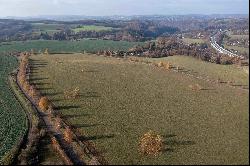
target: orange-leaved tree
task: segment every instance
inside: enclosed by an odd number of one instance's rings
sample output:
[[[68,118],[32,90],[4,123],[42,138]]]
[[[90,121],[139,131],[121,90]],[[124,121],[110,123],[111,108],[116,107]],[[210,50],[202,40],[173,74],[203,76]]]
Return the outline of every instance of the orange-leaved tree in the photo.
[[[155,155],[155,156],[159,154],[162,151],[163,147],[163,139],[160,135],[156,134],[152,131],[150,129],[150,131],[144,134],[141,138],[139,144],[139,149],[142,154],[149,155]]]
[[[49,51],[47,47],[44,52],[45,55],[48,55],[49,53]]]
[[[48,109],[49,105],[49,101],[47,97],[41,97],[40,101],[39,99],[39,105],[38,103],[39,108],[43,111],[46,111]]]
[[[73,139],[73,133],[69,127],[66,127],[65,131],[64,132],[64,138],[66,142],[71,143]]]

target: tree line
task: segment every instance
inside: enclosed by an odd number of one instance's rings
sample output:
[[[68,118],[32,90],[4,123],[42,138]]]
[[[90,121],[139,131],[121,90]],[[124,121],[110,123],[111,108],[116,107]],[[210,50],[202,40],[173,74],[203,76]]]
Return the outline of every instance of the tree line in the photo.
[[[205,43],[199,44],[189,44],[189,45],[182,42],[182,41],[175,37],[160,37],[155,41],[147,42],[145,45],[141,46],[136,46],[132,48],[128,51],[119,51],[105,50],[101,50],[97,52],[98,55],[113,56],[119,57],[130,56],[147,57],[154,58],[169,57],[167,56],[180,55],[191,56],[200,59],[204,61],[220,64],[230,64],[239,62],[240,58],[229,57],[226,55],[221,54],[217,53],[214,49]]]

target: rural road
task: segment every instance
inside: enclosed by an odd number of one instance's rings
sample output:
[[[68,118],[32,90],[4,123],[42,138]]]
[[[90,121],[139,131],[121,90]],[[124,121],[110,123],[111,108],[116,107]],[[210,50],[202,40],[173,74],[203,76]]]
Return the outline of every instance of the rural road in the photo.
[[[61,133],[61,131],[56,128],[56,127],[49,119],[48,113],[45,113],[40,110],[35,103],[28,95],[24,90],[20,84],[17,78],[17,74],[16,76],[17,84],[18,86],[22,92],[32,105],[32,106],[34,109],[34,111],[36,111],[41,119],[43,120],[46,126],[48,132],[53,134],[59,143],[61,147],[65,152],[70,160],[76,165],[85,165],[85,164],[78,156],[74,151],[73,148],[73,146],[65,141],[64,138],[63,133]],[[19,73],[19,70],[18,71]]]

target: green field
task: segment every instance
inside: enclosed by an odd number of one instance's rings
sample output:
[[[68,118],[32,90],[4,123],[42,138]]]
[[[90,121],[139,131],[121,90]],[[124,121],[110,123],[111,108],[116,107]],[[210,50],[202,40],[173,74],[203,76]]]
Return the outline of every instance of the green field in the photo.
[[[85,51],[90,52],[101,50],[109,50],[107,49],[114,50],[127,50],[135,45],[141,44],[143,43],[137,42],[116,41],[106,40],[91,40],[85,39],[87,40],[75,41],[63,41],[43,40],[38,40],[19,42],[10,42],[0,43],[0,53],[12,52],[17,51],[28,51],[32,49],[34,49],[35,52],[39,52],[39,50],[43,52],[46,48],[48,48],[50,53],[59,53],[63,52],[64,53],[77,52],[81,52]]]
[[[18,64],[16,58],[15,58],[11,56],[6,56],[0,55],[0,119],[1,123],[0,128],[0,162],[6,154],[17,144],[23,136],[24,133],[27,127],[25,114],[17,100],[15,98],[9,87],[8,82],[8,74],[17,67]]]
[[[217,84],[212,84],[178,73],[142,63],[135,63],[114,58],[102,57],[91,55],[74,54],[70,55],[64,55],[32,56],[31,62],[34,67],[31,78],[38,86],[42,92],[48,96],[62,113],[64,119],[72,123],[75,127],[80,129],[86,135],[80,139],[94,141],[97,147],[104,155],[110,164],[249,164],[249,159],[248,155],[249,149],[249,116],[248,91]],[[150,129],[162,135],[164,139],[164,151],[158,157],[142,156],[138,151],[138,146],[139,138]],[[66,100],[63,95],[64,90],[73,89],[79,86],[81,93],[80,98],[75,100]],[[200,91],[192,91],[189,86],[198,83],[205,89]],[[199,63],[194,61],[194,67]],[[232,78],[236,78],[233,73]],[[204,65],[202,61],[200,66]]]
[[[39,33],[37,34],[44,33],[48,33],[49,35],[53,35],[54,33],[59,32],[64,29],[63,28],[64,25],[60,24],[53,24],[37,23],[32,23],[32,29],[34,33]]]
[[[235,50],[239,52],[235,53],[240,55],[242,54],[246,54],[248,59],[249,55],[249,48],[241,46],[233,46],[225,44],[226,42],[225,40],[223,45],[226,49],[231,50]],[[226,38],[226,40],[236,40],[241,41],[242,39],[247,40],[249,40],[249,35],[237,35],[233,34],[230,30],[228,33],[227,31],[227,34],[229,38]]]
[[[195,44],[196,43],[197,44],[201,44],[206,42],[202,39],[195,39],[189,38],[185,38],[181,40],[183,41],[183,42],[187,44]]]
[[[249,35],[230,35],[230,38],[233,39],[249,39]]]
[[[242,47],[236,46],[234,46],[224,45],[225,48],[230,50],[234,49],[232,50],[235,50],[239,52],[238,54],[242,54],[245,53],[249,56],[249,48]]]
[[[249,35],[236,35],[232,33],[234,32],[228,31],[227,34],[231,39],[235,40],[240,39],[238,40],[243,39],[249,39]]]
[[[99,26],[93,25],[83,25],[85,26],[80,26],[82,27],[71,29],[75,32],[86,31],[94,31],[98,32],[103,31],[109,31],[113,29],[112,27]]]

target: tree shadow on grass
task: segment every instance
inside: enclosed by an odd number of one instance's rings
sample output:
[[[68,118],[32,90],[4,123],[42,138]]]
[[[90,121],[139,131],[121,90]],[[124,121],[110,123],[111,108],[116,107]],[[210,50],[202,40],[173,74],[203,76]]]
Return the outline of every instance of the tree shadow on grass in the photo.
[[[47,62],[43,62],[37,63],[32,62],[30,63],[31,65],[30,69],[33,70],[38,70],[43,67],[47,66],[49,64]]]
[[[57,92],[53,92],[51,93],[45,93],[46,96],[54,96],[62,94],[62,93]]]
[[[33,83],[34,85],[39,86],[45,85],[49,85],[51,83],[40,82],[37,82]]]
[[[214,88],[202,88],[201,91],[205,91],[216,90]]]
[[[46,94],[41,92],[41,91],[46,90],[51,90],[52,88],[41,87],[37,87],[38,92],[39,91],[44,95]]]
[[[81,136],[78,138],[82,141],[88,141],[93,140],[91,141],[95,140],[104,139],[114,138],[115,135],[113,134],[109,135],[103,135],[89,136]]]
[[[33,71],[38,70],[42,68],[43,67],[48,66],[45,64],[40,64],[38,65],[34,64],[30,64],[33,65],[29,68]]]
[[[101,124],[76,124],[71,126],[74,128],[79,128],[77,129],[81,128],[85,128],[98,126]]]
[[[42,68],[48,65],[49,64],[45,61],[37,60],[29,60],[30,64],[30,69],[32,74],[39,73],[37,71]]]
[[[65,110],[69,109],[80,108],[80,106],[57,106],[56,105],[55,110],[59,111],[60,110]]]
[[[163,135],[164,140],[165,139],[175,137],[178,135],[170,134],[165,134],[167,135]]]
[[[49,79],[50,78],[46,78],[36,77],[32,77],[34,78],[30,78],[29,81],[33,82],[34,81],[40,81]]]
[[[164,141],[163,142],[164,146],[162,152],[165,153],[174,152],[176,148],[181,148],[183,146],[190,146],[195,145],[195,142],[194,141],[186,140],[179,140],[175,137],[177,137],[177,135],[170,134],[168,135],[164,135],[163,138]]]
[[[86,114],[82,113],[84,114],[80,114],[68,115],[63,115],[62,118],[68,119],[78,117],[76,118],[82,117],[91,116],[91,114],[88,114],[84,113]]]
[[[31,70],[30,74],[31,72],[31,75],[36,74],[40,73],[39,72],[34,70]]]
[[[187,75],[187,73],[194,74],[198,74],[198,72],[188,69],[181,67],[179,67],[178,70],[180,72],[186,73]],[[177,67],[173,67],[173,69],[177,70]]]
[[[31,62],[47,62],[44,60],[42,60],[30,59]]]
[[[99,92],[87,92],[80,94],[80,97],[85,98],[91,98],[94,97],[92,98],[102,97],[97,93]]]
[[[52,102],[59,102],[64,100],[65,99],[58,98],[56,99],[51,99]]]

